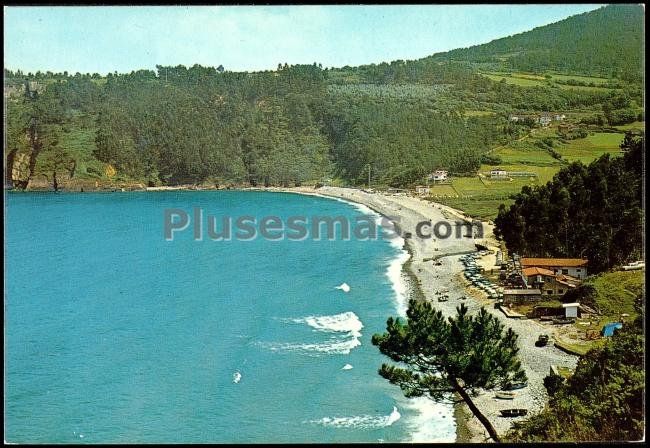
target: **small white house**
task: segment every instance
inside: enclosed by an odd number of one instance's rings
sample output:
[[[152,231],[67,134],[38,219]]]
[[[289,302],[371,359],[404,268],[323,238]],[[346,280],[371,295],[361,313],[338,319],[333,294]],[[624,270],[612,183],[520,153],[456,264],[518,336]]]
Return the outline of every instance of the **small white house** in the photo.
[[[538,123],[543,126],[547,126],[551,123],[552,119],[552,117],[548,114],[542,114],[537,120]]]
[[[507,176],[507,171],[500,168],[495,168],[490,171],[490,176],[493,178],[502,178]]]
[[[416,194],[421,195],[429,195],[431,190],[429,186],[425,186],[419,185],[415,187]]]
[[[568,303],[562,305],[565,310],[565,317],[568,318],[577,318],[578,316],[578,309],[580,305],[579,303]]]
[[[429,180],[433,180],[435,182],[444,181],[448,179],[448,171],[446,170],[436,170],[428,176]]]

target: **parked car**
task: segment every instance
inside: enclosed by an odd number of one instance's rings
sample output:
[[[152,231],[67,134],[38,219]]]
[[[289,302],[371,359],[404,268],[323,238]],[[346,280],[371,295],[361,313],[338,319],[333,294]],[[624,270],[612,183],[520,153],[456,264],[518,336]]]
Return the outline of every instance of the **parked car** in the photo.
[[[535,343],[536,346],[539,347],[543,347],[547,345],[549,340],[549,336],[545,334],[539,336],[537,341]]]

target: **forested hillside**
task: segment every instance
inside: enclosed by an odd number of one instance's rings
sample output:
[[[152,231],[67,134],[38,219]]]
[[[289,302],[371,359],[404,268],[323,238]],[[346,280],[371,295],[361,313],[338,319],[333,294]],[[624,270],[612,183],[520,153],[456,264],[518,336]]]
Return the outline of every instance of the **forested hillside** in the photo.
[[[511,69],[536,72],[551,70],[615,77],[628,80],[640,80],[643,72],[643,60],[644,10],[642,5],[610,5],[594,11],[571,17],[556,23],[536,28],[531,31],[495,40],[485,44],[434,55],[431,59],[435,61],[450,60],[493,64]]]
[[[125,74],[24,73],[5,69],[7,184],[17,188],[79,188],[83,185],[106,186],[121,182],[149,185],[203,184],[208,185],[291,185],[309,182],[332,182],[355,185],[406,186],[421,182],[434,169],[448,169],[452,175],[475,175],[483,163],[499,160],[489,152],[531,134],[538,125],[531,121],[511,121],[513,112],[574,112],[583,125],[625,125],[642,119],[643,85],[618,69],[640,57],[642,34],[634,24],[643,17],[634,7],[608,7],[504,40],[496,48],[494,43],[415,61],[404,61],[329,69],[320,66],[279,64],[276,70],[252,73],[232,72],[220,67],[157,66],[155,70],[140,70]],[[579,70],[586,61],[579,55],[595,53],[608,60],[607,78],[589,78],[600,83],[595,87],[584,87],[581,79],[554,74],[551,82],[533,80],[519,85],[519,79],[485,75],[474,61],[483,58],[499,59],[502,52],[516,47],[525,50],[517,57],[533,54],[549,68],[561,60]],[[582,44],[580,51],[559,51],[561,41],[602,45],[598,50]],[[622,50],[615,54],[602,51],[611,44]],[[608,31],[586,32],[597,26]]]
[[[509,250],[525,256],[584,257],[589,259],[589,272],[597,273],[642,257],[643,247],[643,138],[627,135],[622,145],[623,157],[611,158],[607,153],[587,166],[577,162],[563,169],[546,185],[533,188],[525,187],[516,195],[514,204],[508,208],[502,205],[495,221],[495,235],[504,239]]]

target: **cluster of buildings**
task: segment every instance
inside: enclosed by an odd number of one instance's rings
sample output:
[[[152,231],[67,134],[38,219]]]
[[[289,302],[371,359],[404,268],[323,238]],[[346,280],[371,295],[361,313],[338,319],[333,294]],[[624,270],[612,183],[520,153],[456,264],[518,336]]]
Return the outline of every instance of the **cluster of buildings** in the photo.
[[[531,121],[538,124],[542,126],[547,126],[553,121],[562,121],[567,117],[563,114],[557,113],[551,113],[546,112],[539,114],[513,114],[509,115],[508,119],[513,122],[526,121]]]
[[[432,184],[441,183],[447,183],[450,181],[449,174],[448,170],[438,169],[431,173],[427,177],[427,181],[434,183]],[[431,192],[431,187],[428,185],[417,185],[415,188],[415,193],[422,196],[428,196]]]
[[[500,279],[504,285],[502,304],[506,306],[540,302],[550,299],[558,299],[571,290],[579,286],[587,276],[588,260],[575,258],[521,258],[515,255],[510,262],[501,265]],[[579,303],[562,304],[564,316],[568,318],[577,317]],[[547,310],[541,309],[540,313],[551,311],[557,313],[558,310]]]

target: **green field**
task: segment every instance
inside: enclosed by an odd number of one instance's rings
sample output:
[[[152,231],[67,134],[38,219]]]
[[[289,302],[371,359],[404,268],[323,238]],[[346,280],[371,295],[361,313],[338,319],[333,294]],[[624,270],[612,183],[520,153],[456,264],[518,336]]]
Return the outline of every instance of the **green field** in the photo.
[[[496,197],[506,197],[512,194],[520,191],[523,186],[528,185],[538,185],[537,179],[530,180],[529,178],[518,178],[510,180],[491,180],[487,178],[472,177],[474,178],[465,177],[461,178],[454,178],[453,183],[454,189],[458,192],[460,196],[465,198],[469,197],[484,196],[495,198]]]
[[[645,123],[642,121],[636,121],[634,122],[629,124],[617,126],[613,127],[622,131],[627,131],[631,130],[636,131],[644,131],[645,129]]]
[[[506,83],[525,87],[544,86],[549,86],[553,85],[563,89],[571,89],[587,91],[599,91],[612,90],[605,85],[609,80],[605,78],[574,75],[548,74],[550,78],[541,75],[517,72],[512,73],[496,72],[484,72],[479,74],[499,83],[504,78]],[[568,81],[573,80],[583,82],[596,84],[593,86],[581,86],[569,85],[557,83],[553,83],[553,81]]]
[[[509,147],[504,147],[496,149],[492,152],[492,154],[500,157],[504,164],[519,164],[541,166],[557,166],[562,165],[560,161],[552,157],[548,151],[540,148],[528,145],[526,146],[520,144]]]
[[[602,274],[589,281],[597,290],[595,301],[598,308],[603,314],[601,321],[604,322],[618,321],[622,313],[628,314],[632,320],[637,316],[634,306],[635,297],[643,291],[644,287],[644,271],[616,271]]]
[[[499,82],[503,79],[505,79],[506,84],[510,84],[527,87],[540,86],[547,85],[547,81],[542,78],[538,79],[526,77],[517,76],[502,74],[482,73],[482,75],[494,81]]]
[[[573,80],[590,83],[599,84],[605,84],[609,81],[607,78],[586,76],[578,75],[567,75],[555,73],[551,73],[552,79],[565,81],[568,80]]]
[[[617,155],[621,153],[620,146],[625,134],[619,133],[597,133],[582,139],[573,140],[566,144],[559,144],[556,149],[562,156],[566,160],[570,162],[579,161],[587,164],[606,153]]]
[[[498,208],[501,203],[512,204],[511,196],[521,191],[522,186],[542,185],[552,180],[554,175],[567,163],[578,161],[587,164],[606,153],[617,155],[621,154],[620,145],[624,137],[623,133],[602,132],[593,134],[583,139],[572,140],[565,143],[560,143],[554,127],[536,129],[534,134],[504,147],[494,149],[491,154],[501,158],[502,163],[495,165],[482,165],[478,173],[484,173],[483,177],[453,177],[452,186],[436,186],[431,195],[437,201],[461,210],[473,217],[492,220],[498,213]],[[536,173],[538,177],[514,178],[510,180],[492,180],[489,175],[489,171],[497,167],[508,171],[529,172]],[[562,161],[552,157],[550,152],[535,145],[536,142],[545,137],[553,138],[553,149],[562,155]]]
[[[478,197],[476,198],[433,198],[435,201],[459,210],[461,210],[470,216],[485,220],[490,220],[496,218],[500,204],[504,204],[508,206],[513,202],[511,199],[505,198],[506,199],[498,198]]]
[[[451,184],[444,184],[440,185],[431,185],[431,196],[438,197],[454,197],[458,195],[458,194]]]

